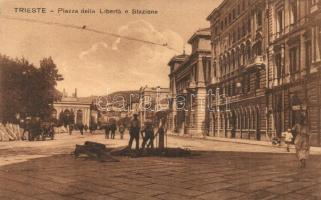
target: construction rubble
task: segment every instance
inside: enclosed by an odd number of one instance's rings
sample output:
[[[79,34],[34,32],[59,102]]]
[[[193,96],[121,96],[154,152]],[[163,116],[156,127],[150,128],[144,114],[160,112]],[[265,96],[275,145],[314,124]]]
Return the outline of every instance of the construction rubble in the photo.
[[[147,149],[136,151],[130,149],[126,146],[115,148],[107,148],[105,144],[95,142],[87,141],[82,145],[76,145],[74,153],[75,158],[83,157],[102,162],[117,162],[120,160],[115,157],[123,156],[134,157],[152,156],[173,157],[184,157],[193,156],[192,152],[187,149],[177,148],[151,149]]]

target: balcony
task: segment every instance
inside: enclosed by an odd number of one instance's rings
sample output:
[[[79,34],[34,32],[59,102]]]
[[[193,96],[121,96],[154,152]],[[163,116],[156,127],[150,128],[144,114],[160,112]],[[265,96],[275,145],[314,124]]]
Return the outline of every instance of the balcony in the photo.
[[[250,59],[247,66],[246,65],[246,69],[254,68],[256,67],[260,67],[266,64],[264,62],[263,56],[255,56],[255,57]]]

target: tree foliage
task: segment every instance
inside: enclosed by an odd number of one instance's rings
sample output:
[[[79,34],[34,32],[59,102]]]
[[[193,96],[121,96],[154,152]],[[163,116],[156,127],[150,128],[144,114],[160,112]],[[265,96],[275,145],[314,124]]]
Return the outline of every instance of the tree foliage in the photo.
[[[0,121],[15,121],[15,115],[18,113],[23,116],[38,116],[44,118],[48,117],[50,115],[54,101],[58,99],[60,96],[59,92],[55,88],[57,81],[63,80],[62,75],[59,74],[57,67],[51,57],[42,59],[40,62],[40,67],[36,67],[23,58],[19,59],[12,59],[4,55],[0,55]]]

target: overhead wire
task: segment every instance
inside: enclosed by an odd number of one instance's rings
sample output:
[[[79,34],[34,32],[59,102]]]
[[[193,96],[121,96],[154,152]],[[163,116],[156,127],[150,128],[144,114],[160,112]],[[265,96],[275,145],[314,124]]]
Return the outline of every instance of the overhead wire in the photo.
[[[77,26],[79,25],[68,24],[56,22],[52,22],[39,20],[33,19],[21,18],[4,15],[0,15],[0,18],[11,20],[28,22],[33,23],[43,24],[47,25],[51,25],[69,28],[72,28],[84,31],[93,32],[99,34],[108,35],[113,37],[120,38],[127,40],[138,42],[146,43],[147,44],[159,46],[178,52],[178,50],[172,47],[171,47],[166,43],[158,43],[151,41],[140,39],[128,36],[118,34],[110,32],[98,30],[93,28],[89,28],[85,25]]]

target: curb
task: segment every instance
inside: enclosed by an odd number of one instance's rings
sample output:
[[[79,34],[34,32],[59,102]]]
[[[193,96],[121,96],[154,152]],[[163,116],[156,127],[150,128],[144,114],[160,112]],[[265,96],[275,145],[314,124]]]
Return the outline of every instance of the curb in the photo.
[[[178,137],[185,138],[191,138],[195,139],[212,141],[225,142],[231,143],[244,144],[262,146],[274,148],[277,148],[282,149],[287,147],[283,145],[280,146],[278,145],[272,145],[271,142],[267,141],[252,141],[244,139],[240,139],[224,138],[213,137],[209,136],[197,137],[193,137],[189,135],[179,135],[171,133],[169,133],[168,136],[175,137],[180,138]],[[321,147],[311,147],[310,150],[311,153],[317,153],[321,154]],[[294,144],[290,145],[290,149],[295,149]]]

